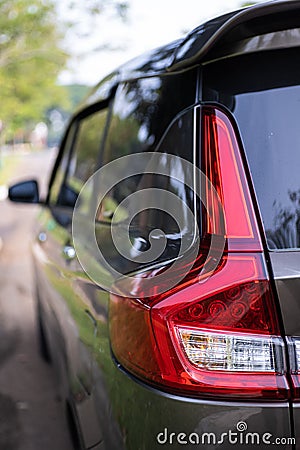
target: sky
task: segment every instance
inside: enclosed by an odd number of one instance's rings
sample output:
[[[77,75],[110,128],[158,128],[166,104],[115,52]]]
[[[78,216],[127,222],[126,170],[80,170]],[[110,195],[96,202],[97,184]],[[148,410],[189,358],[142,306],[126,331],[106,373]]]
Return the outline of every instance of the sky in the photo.
[[[128,0],[129,5],[128,18],[125,23],[115,17],[108,14],[95,19],[83,20],[83,16],[79,17],[74,16],[73,20],[77,21],[81,30],[81,37],[74,37],[73,33],[67,34],[65,40],[66,49],[73,54],[68,70],[61,72],[60,83],[67,84],[76,82],[91,85],[95,84],[117,67],[132,58],[148,50],[165,44],[182,36],[187,32],[209,19],[240,7],[244,0]],[[107,44],[115,49],[111,51],[105,50],[94,52],[90,50]],[[89,29],[93,31],[89,37],[86,32]],[[62,16],[65,11],[61,11]]]

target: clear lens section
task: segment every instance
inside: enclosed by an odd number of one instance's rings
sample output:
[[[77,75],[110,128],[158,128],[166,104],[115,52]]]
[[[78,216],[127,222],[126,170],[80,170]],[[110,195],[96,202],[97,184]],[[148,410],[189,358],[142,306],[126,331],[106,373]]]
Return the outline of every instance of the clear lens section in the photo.
[[[298,373],[300,370],[300,339],[294,340],[295,346],[296,354],[297,368]]]
[[[222,334],[204,331],[205,330],[194,330],[178,327],[177,329],[181,342],[183,346],[185,355],[191,363],[200,369],[207,370],[215,370],[239,372],[263,372],[282,373],[282,346],[280,338],[256,336]],[[299,353],[300,351],[300,340],[299,342]]]
[[[296,338],[292,337],[294,338],[288,339],[289,343],[289,350],[290,358],[291,370],[293,374],[299,374],[300,372],[300,338]]]

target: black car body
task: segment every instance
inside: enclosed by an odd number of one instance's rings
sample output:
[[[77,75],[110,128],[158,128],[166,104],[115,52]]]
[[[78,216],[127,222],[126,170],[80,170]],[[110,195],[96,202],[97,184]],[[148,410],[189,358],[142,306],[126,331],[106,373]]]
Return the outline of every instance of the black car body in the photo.
[[[185,38],[143,55],[123,66],[96,86],[79,110],[74,114],[64,137],[50,182],[47,200],[41,206],[37,236],[33,246],[41,336],[60,375],[62,391],[77,427],[82,448],[144,450],[159,448],[225,448],[250,446],[260,448],[273,444],[283,448],[295,448],[300,432],[299,384],[300,338],[300,229],[299,225],[300,113],[300,1],[276,1],[236,11],[201,25]],[[218,195],[217,202],[209,184],[201,185],[197,173],[187,171],[178,182],[166,184],[158,174],[144,180],[134,176],[113,187],[98,211],[95,225],[97,241],[113,267],[133,276],[134,283],[119,286],[120,295],[106,290],[87,276],[76,256],[72,232],[72,215],[80,190],[95,171],[120,158],[138,153],[162,154],[161,163],[169,174],[181,173],[182,166],[168,164],[168,154],[183,159],[206,175]],[[147,248],[149,233],[159,227],[167,237],[165,250],[160,258],[147,265],[133,259],[130,264],[115,251],[110,231],[116,207],[129,195],[148,185],[167,190],[189,205],[199,227],[199,251],[180,283],[171,265],[178,256],[178,244],[185,234],[193,248],[194,225],[187,221],[179,231],[162,209],[151,207],[151,212],[137,221],[132,228],[131,242],[138,256]],[[198,281],[214,235],[222,239],[222,254],[208,281]],[[174,276],[172,288],[156,293],[154,284],[144,293],[142,279],[152,278],[166,270],[168,283]],[[36,201],[36,187],[21,184],[10,189],[10,198],[16,201]],[[97,264],[87,238],[85,256]],[[206,209],[195,193],[200,185],[206,200]],[[100,188],[95,183],[86,201],[93,202],[93,190]],[[116,221],[117,233],[123,233],[121,219]],[[195,188],[182,188],[186,178]]]

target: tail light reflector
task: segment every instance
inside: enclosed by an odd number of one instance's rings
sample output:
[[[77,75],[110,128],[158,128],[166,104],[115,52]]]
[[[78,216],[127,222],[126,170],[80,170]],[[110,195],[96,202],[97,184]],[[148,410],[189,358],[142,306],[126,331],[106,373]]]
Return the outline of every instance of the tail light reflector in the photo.
[[[201,110],[201,158],[203,171],[216,190],[224,210],[218,212],[219,202],[215,202],[209,183],[204,187],[208,211],[203,210],[203,236],[206,243],[212,234],[219,235],[225,227],[226,246],[219,265],[215,272],[204,280],[199,278],[199,273],[194,266],[188,279],[163,294],[155,295],[155,289],[148,293],[143,292],[143,281],[146,277],[155,279],[155,270],[147,270],[133,282],[136,298],[112,297],[110,309],[110,328],[112,348],[117,360],[129,371],[144,380],[166,390],[184,395],[214,398],[266,399],[283,400],[289,397],[289,389],[285,372],[284,345],[280,332],[276,307],[267,274],[257,222],[234,128],[225,114],[214,107],[205,106]]]

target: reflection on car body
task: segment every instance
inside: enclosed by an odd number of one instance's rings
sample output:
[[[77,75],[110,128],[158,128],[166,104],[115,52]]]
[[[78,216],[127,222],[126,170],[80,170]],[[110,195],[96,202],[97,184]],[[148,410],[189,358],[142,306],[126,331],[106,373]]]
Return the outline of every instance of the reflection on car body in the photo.
[[[78,444],[83,448],[150,450],[161,447],[160,439],[166,436],[168,447],[180,448],[178,436],[211,433],[215,436],[228,436],[221,448],[231,448],[228,432],[271,434],[274,443],[276,437],[295,438],[300,435],[299,382],[300,338],[299,317],[300,243],[299,216],[299,125],[300,87],[299,1],[277,1],[236,11],[203,24],[185,38],[143,55],[118,69],[95,87],[86,101],[74,114],[66,131],[50,181],[47,199],[41,205],[37,228],[38,239],[33,245],[41,338],[59,374],[62,394],[67,404],[70,417],[76,426]],[[80,201],[79,221],[86,230],[81,249],[98,279],[95,284],[80,264],[72,236],[72,214]],[[159,155],[164,175],[145,170],[126,178],[126,157],[134,154],[137,169],[139,154]],[[113,176],[119,179],[97,204],[103,186],[96,182],[85,184],[96,171],[119,160]],[[33,180],[10,188],[10,197],[12,201],[38,202],[38,190]],[[175,218],[168,214],[169,202],[158,192],[167,192],[181,201]],[[222,250],[218,260],[213,256],[208,263],[215,268],[202,273],[211,246]],[[150,263],[142,258],[153,246],[164,249]],[[113,226],[124,254],[120,254],[112,237]],[[94,221],[95,250],[88,223],[91,217]],[[131,195],[143,192],[140,202],[130,201]],[[291,440],[285,440],[282,448],[296,448]],[[99,249],[107,264],[103,266],[95,251]],[[197,170],[205,175],[207,182],[201,184]],[[114,270],[124,276],[113,278]],[[264,442],[260,441],[256,448],[264,448]],[[185,447],[195,448],[190,440]],[[212,448],[206,440],[203,448]],[[244,431],[237,426],[244,422]]]

